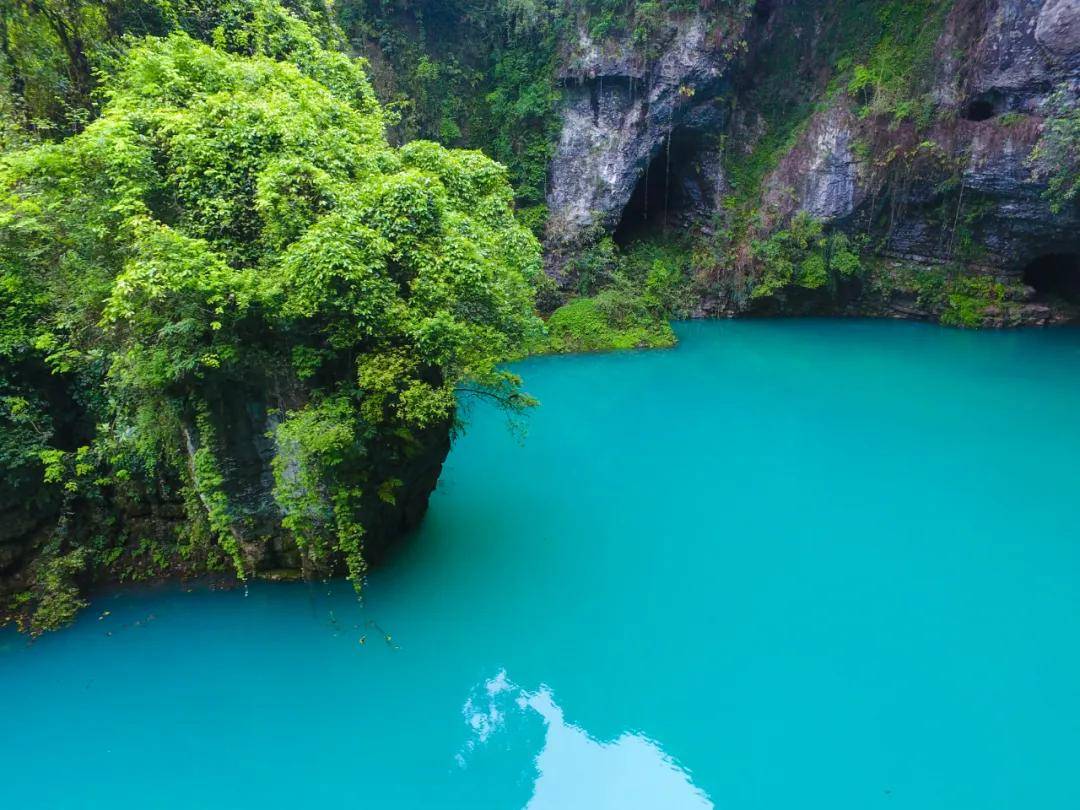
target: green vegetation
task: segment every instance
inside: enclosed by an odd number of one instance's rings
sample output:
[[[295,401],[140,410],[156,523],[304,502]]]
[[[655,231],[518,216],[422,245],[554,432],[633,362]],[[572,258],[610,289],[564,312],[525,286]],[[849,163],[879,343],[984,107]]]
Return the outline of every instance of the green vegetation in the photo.
[[[691,297],[689,273],[691,259],[688,247],[682,240],[657,239],[635,243],[623,252],[606,236],[577,259],[571,271],[579,281],[581,296],[554,310],[547,323],[548,336],[531,348],[538,353],[585,352],[619,349],[668,347],[675,344],[675,337],[668,322],[670,318],[684,316],[688,313]]]
[[[774,295],[791,285],[813,290],[836,285],[839,281],[857,276],[861,269],[858,248],[846,234],[839,232],[825,234],[822,223],[801,211],[793,219],[787,228],[772,233],[767,239],[754,242],[751,249],[761,266],[761,277],[751,293],[751,298],[761,298]]]
[[[385,0],[343,4],[337,16],[354,43],[370,59],[374,84],[387,109],[394,134],[400,142],[422,138],[478,149],[507,166],[524,221],[538,233],[543,226],[547,168],[559,124],[554,111],[560,95],[555,76],[556,51],[567,20],[561,3],[549,0]]]
[[[1050,113],[1045,122],[1042,136],[1031,157],[1037,173],[1048,181],[1048,188],[1046,194],[1055,213],[1080,198],[1080,104],[1067,90],[1063,89],[1055,93],[1050,102]]]
[[[945,305],[940,317],[942,324],[967,328],[977,328],[984,325],[990,308],[1003,306],[1007,300],[1007,286],[988,277],[955,276],[947,281],[943,290]]]
[[[619,288],[610,288],[594,297],[577,299],[557,309],[548,320],[549,337],[547,342],[535,348],[536,353],[568,353],[667,347],[675,345],[675,338],[670,326],[647,309],[633,293]]]
[[[9,0],[0,5],[0,109],[6,113],[0,135],[5,147],[40,138],[56,139],[78,132],[98,113],[101,99],[97,91],[99,77],[110,75],[124,51],[126,37],[159,36],[182,30],[194,37],[238,53],[277,56],[289,51],[294,62],[309,64],[317,58],[317,48],[338,38],[337,31],[316,0],[193,0]]]
[[[912,119],[920,128],[930,123],[935,104],[927,94],[934,73],[933,64],[934,47],[939,37],[945,17],[952,5],[951,0],[925,0],[909,1],[890,0],[878,4],[875,13],[878,31],[862,44],[873,43],[864,51],[850,38],[857,33],[846,19],[843,24],[848,38],[847,51],[836,63],[838,73],[849,75],[846,91],[861,101],[860,116],[888,116],[895,122]]]
[[[1011,111],[998,116],[997,121],[998,125],[1005,127],[1012,127],[1027,120],[1030,117],[1022,113],[1014,111]]]
[[[1019,323],[1015,316],[1026,297],[1023,285],[1018,281],[1004,282],[990,276],[973,276],[965,273],[961,266],[924,266],[877,259],[866,263],[866,278],[869,294],[885,303],[894,296],[906,296],[913,300],[920,310],[930,313],[944,325],[965,328],[981,328],[989,323],[1006,324]]]
[[[341,561],[357,586],[362,579],[365,504],[393,502],[402,483],[393,471],[454,424],[458,389],[464,385],[517,411],[531,403],[499,363],[534,342],[542,327],[533,313],[534,282],[541,273],[537,240],[515,220],[506,170],[478,152],[455,152],[422,140],[394,150],[383,139],[384,119],[360,63],[324,43],[316,29],[279,6],[254,0],[244,28],[215,27],[206,45],[185,33],[123,41],[96,95],[102,106],[62,140],[8,152],[0,165],[0,268],[6,303],[0,313],[0,416],[3,420],[1,506],[22,504],[28,527],[48,516],[27,588],[14,595],[12,610],[34,612],[33,631],[65,622],[80,605],[77,582],[134,564],[151,571],[180,558],[194,570],[214,569],[227,558],[241,579],[251,573],[246,545],[261,536],[230,483],[236,462],[229,456],[230,412],[253,390],[276,398],[283,416],[269,437],[275,450],[273,495],[310,571],[326,571]],[[118,504],[158,500],[183,500],[189,528],[174,537],[135,538],[115,525]]]
[[[647,62],[658,57],[661,37],[673,18],[701,11],[708,12],[708,18],[715,26],[722,26],[732,16],[747,12],[752,4],[746,0],[585,0],[575,9],[572,4],[568,10],[572,14],[583,16],[590,37],[601,44],[615,36],[629,43],[639,56]]]

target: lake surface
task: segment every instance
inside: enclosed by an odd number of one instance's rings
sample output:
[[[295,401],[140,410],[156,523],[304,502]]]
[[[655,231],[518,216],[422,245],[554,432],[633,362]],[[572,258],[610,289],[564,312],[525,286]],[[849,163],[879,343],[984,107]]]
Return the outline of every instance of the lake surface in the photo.
[[[680,348],[668,351],[535,359],[520,365],[528,390],[541,400],[523,440],[493,411],[478,405],[453,452],[422,528],[370,581],[362,607],[345,584],[254,585],[245,593],[173,590],[102,597],[75,624],[32,645],[11,631],[0,634],[0,805],[13,808],[698,808],[983,810],[1080,806],[1080,331],[970,333],[908,323],[813,320],[679,324]]]

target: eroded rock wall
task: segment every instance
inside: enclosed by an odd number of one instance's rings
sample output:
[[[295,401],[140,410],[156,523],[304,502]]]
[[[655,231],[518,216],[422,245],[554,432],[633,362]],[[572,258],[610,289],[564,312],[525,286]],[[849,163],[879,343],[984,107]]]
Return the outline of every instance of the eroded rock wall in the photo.
[[[565,255],[587,241],[597,231],[613,231],[642,176],[678,127],[719,134],[724,124],[725,78],[746,25],[746,17],[737,13],[731,20],[703,13],[672,18],[655,46],[657,56],[650,58],[625,36],[597,44],[582,27],[564,53],[559,78],[564,88],[561,131],[550,168],[547,238],[549,265],[558,274]]]
[[[867,237],[875,257],[912,266],[960,268],[1010,285],[1009,317],[985,319],[986,325],[1057,323],[1077,317],[1075,309],[1050,305],[1032,290],[1022,290],[1024,268],[1044,254],[1080,254],[1080,208],[1068,204],[1055,211],[1047,197],[1046,167],[1031,159],[1055,104],[1075,104],[1080,96],[1080,0],[956,0],[945,15],[927,71],[934,116],[929,122],[866,114],[863,100],[830,83],[832,65],[827,63],[830,4],[780,0],[760,4],[732,35],[748,45],[736,60],[720,40],[703,36],[708,24],[701,14],[677,22],[652,72],[583,39],[577,61],[568,63],[565,76],[578,82],[567,91],[561,136],[551,172],[549,245],[556,274],[564,257],[591,229],[614,230],[635,185],[670,133],[691,121],[712,137],[721,158],[724,149],[751,152],[766,134],[758,86],[790,44],[803,52],[781,69],[799,73],[817,100],[793,140],[762,179],[756,193],[758,227],[746,239],[763,238],[802,211],[830,227]],[[877,294],[832,301],[838,309],[911,317],[934,317],[901,290],[894,303]],[[726,195],[744,193],[723,176],[721,159],[714,159],[717,191],[701,203],[722,218],[721,202]],[[719,297],[703,307],[714,314],[734,314],[747,305]],[[636,96],[623,93],[617,77],[633,76],[639,89]]]

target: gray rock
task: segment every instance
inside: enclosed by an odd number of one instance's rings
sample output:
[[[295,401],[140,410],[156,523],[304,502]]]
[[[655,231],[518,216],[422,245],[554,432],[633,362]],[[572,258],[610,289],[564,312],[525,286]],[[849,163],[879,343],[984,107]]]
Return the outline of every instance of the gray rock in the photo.
[[[860,165],[853,152],[856,122],[844,103],[837,103],[814,115],[805,133],[796,146],[781,161],[765,182],[763,201],[766,208],[785,216],[797,211],[803,211],[818,219],[831,222],[848,218],[866,195],[860,174]]]
[[[558,257],[584,239],[593,227],[613,230],[636,185],[675,128],[693,118],[697,106],[711,104],[728,63],[721,44],[709,34],[709,19],[700,14],[673,21],[658,60],[646,65],[628,42],[596,44],[581,30],[575,51],[561,75],[566,87],[561,112],[562,128],[551,166],[547,201],[550,213],[547,234],[548,254]],[[705,171],[715,179],[716,165]]]
[[[1045,49],[1056,56],[1068,59],[1080,55],[1080,0],[1048,0],[1040,11],[1035,28],[1035,38]]]
[[[1080,253],[1080,209],[1074,206],[1055,214],[1045,197],[1046,181],[1031,160],[1053,93],[1063,90],[1080,96],[1080,0],[993,0],[955,3],[936,48],[930,96],[943,113],[930,128],[917,132],[910,126],[854,116],[843,93],[811,116],[793,147],[763,181],[762,190],[763,233],[780,226],[800,210],[837,227],[872,233],[886,255],[925,265],[966,265],[971,273],[991,273],[1004,280],[1019,279],[1028,263],[1050,252]],[[549,268],[559,278],[565,257],[597,234],[615,229],[643,174],[672,138],[692,133],[701,145],[692,160],[680,160],[668,181],[686,207],[674,218],[677,226],[706,229],[726,192],[720,136],[735,133],[740,149],[760,138],[761,115],[740,95],[740,86],[754,87],[753,59],[732,65],[722,45],[707,34],[708,20],[699,13],[672,22],[655,65],[644,65],[628,43],[594,43],[581,31],[564,62],[565,95],[560,139],[550,168],[548,246]],[[759,49],[777,34],[771,16],[811,5],[809,0],[788,0],[773,4],[738,33]],[[1015,303],[992,324],[1053,323],[1068,315],[1041,302]],[[898,302],[885,315],[919,317],[915,300]],[[735,312],[747,304],[736,296],[736,303],[702,304],[703,311]],[[812,36],[801,13],[794,34]],[[916,155],[903,166],[889,155]]]

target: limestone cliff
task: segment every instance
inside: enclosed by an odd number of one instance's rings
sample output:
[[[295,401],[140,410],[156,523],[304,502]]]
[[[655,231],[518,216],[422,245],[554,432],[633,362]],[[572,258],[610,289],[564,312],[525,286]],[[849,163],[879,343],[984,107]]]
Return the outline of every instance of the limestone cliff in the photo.
[[[561,109],[562,129],[550,167],[548,246],[555,259],[567,248],[574,248],[594,229],[613,230],[654,158],[670,149],[675,131],[689,138],[721,132],[726,120],[721,102],[729,90],[724,78],[746,21],[739,15],[720,21],[701,13],[672,19],[660,37],[659,54],[650,61],[633,44],[622,39],[596,43],[581,26],[563,56],[559,77],[565,89]],[[718,189],[714,172],[701,186],[702,205],[716,205]],[[656,182],[669,182],[669,178],[651,178]]]
[[[1038,157],[1048,118],[1075,110],[1080,84],[1080,0],[960,0],[954,3],[907,4],[810,3],[805,0],[761,0],[750,15],[724,20],[722,35],[705,36],[711,11],[674,19],[664,45],[649,66],[633,61],[627,43],[592,44],[583,34],[563,73],[570,83],[562,110],[563,127],[551,168],[549,246],[556,274],[569,245],[585,243],[598,232],[625,229],[643,213],[634,195],[663,208],[664,219],[705,235],[726,228],[728,259],[721,260],[700,292],[703,313],[831,311],[940,319],[952,295],[969,305],[964,325],[1046,324],[1074,320],[1080,303],[1080,211],[1073,201],[1058,207],[1047,196],[1047,175],[1055,170]],[[864,272],[809,297],[795,285],[760,298],[734,293],[735,281],[754,273],[751,245],[783,229],[800,211],[824,225],[826,233],[843,232],[864,241]],[[926,6],[904,45],[895,31],[915,6]],[[877,30],[856,31],[872,13],[883,16]],[[869,55],[857,36],[882,38]],[[904,85],[885,74],[890,69],[912,73]],[[851,62],[866,59],[864,84]],[[655,193],[657,174],[663,177],[663,192]]]

